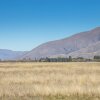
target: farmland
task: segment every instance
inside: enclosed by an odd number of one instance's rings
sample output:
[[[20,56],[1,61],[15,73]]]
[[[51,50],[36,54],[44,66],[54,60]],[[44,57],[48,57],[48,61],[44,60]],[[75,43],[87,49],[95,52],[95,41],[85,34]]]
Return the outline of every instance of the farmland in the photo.
[[[24,62],[1,62],[0,65],[0,100],[100,100],[100,63],[98,62],[79,62],[59,63],[46,63]]]

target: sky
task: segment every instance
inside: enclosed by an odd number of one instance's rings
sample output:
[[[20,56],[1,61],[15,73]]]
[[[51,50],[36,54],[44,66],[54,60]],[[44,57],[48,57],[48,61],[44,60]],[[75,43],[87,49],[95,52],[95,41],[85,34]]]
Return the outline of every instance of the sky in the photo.
[[[8,49],[16,51],[23,51],[30,50],[36,47],[41,44],[49,41],[56,40],[68,37],[74,34],[85,31],[90,30],[93,28],[98,27],[100,26],[100,0],[0,0],[0,49]]]

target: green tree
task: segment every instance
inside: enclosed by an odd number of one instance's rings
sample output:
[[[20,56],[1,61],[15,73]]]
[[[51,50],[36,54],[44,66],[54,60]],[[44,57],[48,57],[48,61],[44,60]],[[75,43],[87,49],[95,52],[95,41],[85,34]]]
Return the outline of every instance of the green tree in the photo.
[[[69,62],[73,61],[72,60],[72,57],[70,55],[69,57]]]

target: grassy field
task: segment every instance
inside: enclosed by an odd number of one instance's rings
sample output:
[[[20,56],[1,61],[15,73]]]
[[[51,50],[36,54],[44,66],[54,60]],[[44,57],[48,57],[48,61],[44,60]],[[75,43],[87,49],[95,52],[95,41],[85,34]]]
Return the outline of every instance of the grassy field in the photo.
[[[75,62],[67,63],[19,63],[12,63],[8,62],[10,63],[0,63],[0,100],[100,100],[100,63],[93,62],[89,63],[73,63]]]

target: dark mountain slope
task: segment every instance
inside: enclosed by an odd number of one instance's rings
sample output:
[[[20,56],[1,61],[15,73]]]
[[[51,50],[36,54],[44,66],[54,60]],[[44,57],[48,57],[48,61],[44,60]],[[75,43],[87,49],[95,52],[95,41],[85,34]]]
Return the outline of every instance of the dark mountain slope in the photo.
[[[79,50],[71,53],[66,56],[71,56],[77,58],[78,57],[91,58],[93,58],[96,54],[98,56],[99,55],[100,57],[100,41],[90,46]]]
[[[64,39],[48,42],[43,44],[35,48],[26,54],[21,57],[22,58],[28,58],[26,59],[30,58],[32,59],[44,57],[51,57],[55,55],[57,56],[58,54],[58,56],[61,55],[67,55],[71,53],[87,47],[93,45],[91,44],[95,44],[95,43],[100,41],[100,27],[99,27],[97,28],[96,28],[92,30],[85,32],[79,33],[70,37]]]

